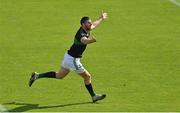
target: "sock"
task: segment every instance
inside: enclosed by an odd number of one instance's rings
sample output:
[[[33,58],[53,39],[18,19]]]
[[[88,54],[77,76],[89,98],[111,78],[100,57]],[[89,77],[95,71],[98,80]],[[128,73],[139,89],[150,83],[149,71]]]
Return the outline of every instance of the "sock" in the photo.
[[[52,72],[49,72],[38,74],[38,78],[56,78],[56,72],[50,71]]]
[[[91,83],[87,85],[85,85],[87,89],[91,96],[92,97],[96,95],[93,90]]]

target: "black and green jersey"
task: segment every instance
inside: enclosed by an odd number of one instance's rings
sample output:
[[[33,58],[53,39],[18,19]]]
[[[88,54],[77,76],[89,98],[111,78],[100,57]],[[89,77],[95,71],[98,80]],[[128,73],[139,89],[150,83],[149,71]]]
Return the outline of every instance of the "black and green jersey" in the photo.
[[[83,53],[86,48],[87,45],[82,43],[81,40],[82,37],[87,37],[88,38],[90,34],[91,33],[86,32],[81,26],[80,28],[77,32],[75,36],[73,45],[71,47],[68,51],[68,54],[72,56],[73,57],[77,58],[81,58]]]

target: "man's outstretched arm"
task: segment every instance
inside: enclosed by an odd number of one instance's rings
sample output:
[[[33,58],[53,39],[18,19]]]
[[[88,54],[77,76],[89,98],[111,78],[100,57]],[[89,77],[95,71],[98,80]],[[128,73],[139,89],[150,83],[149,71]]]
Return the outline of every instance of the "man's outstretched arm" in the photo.
[[[90,36],[89,38],[83,37],[81,38],[81,42],[84,44],[90,44],[96,42],[96,40],[94,36]]]
[[[107,13],[106,13],[102,11],[102,14],[101,15],[96,21],[92,22],[91,29],[91,30],[96,28],[96,27],[102,23],[102,21],[106,19],[107,17]]]

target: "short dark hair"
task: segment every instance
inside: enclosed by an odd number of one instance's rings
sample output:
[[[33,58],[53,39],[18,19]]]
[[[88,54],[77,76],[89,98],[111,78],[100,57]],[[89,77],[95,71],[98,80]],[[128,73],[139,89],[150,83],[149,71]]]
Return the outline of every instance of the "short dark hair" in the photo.
[[[81,25],[86,22],[86,21],[90,19],[88,16],[83,16],[85,17],[82,17],[80,22],[81,24]]]

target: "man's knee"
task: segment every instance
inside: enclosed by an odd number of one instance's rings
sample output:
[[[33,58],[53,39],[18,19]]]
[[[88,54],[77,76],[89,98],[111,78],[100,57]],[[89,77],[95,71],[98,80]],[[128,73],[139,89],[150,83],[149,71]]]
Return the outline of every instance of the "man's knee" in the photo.
[[[87,72],[85,72],[84,77],[84,79],[89,80],[91,79],[91,75]]]
[[[87,80],[91,80],[91,75],[88,75],[84,78]]]

